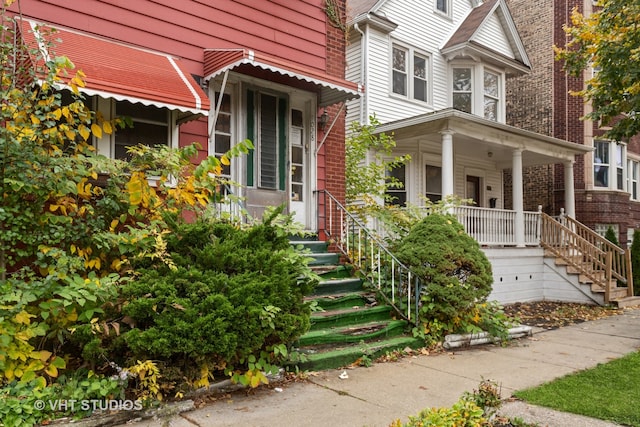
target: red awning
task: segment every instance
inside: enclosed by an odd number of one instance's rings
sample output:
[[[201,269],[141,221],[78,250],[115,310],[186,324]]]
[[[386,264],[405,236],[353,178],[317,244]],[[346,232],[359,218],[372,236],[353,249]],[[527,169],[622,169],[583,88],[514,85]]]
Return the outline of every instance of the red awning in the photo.
[[[204,92],[189,73],[182,67],[179,60],[167,54],[139,48],[86,34],[28,20],[23,20],[21,29],[23,38],[28,47],[38,47],[46,59],[52,56],[66,56],[75,66],[75,70],[81,70],[86,74],[85,81],[86,87],[79,89],[85,94],[94,95],[180,111],[187,114],[208,115],[209,101]],[[36,42],[36,33],[45,36],[45,40],[51,40],[53,45],[49,47]],[[49,29],[56,30],[53,34],[47,36]]]
[[[275,74],[290,80],[289,85],[317,92],[318,96],[318,104],[322,107],[359,97],[362,92],[361,86],[353,82],[338,78],[301,65],[266,54],[259,53],[246,49],[206,49],[204,53],[204,79],[209,80],[228,70],[234,70],[240,72],[262,70],[270,74]]]

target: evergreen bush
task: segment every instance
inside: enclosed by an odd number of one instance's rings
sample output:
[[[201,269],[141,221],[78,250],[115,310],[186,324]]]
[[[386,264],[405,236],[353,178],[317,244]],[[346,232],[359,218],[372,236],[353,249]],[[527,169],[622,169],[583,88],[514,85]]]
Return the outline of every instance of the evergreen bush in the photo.
[[[493,279],[491,265],[476,241],[465,232],[463,227],[453,215],[434,213],[417,223],[398,244],[394,251],[399,260],[419,276],[423,283],[421,294],[420,320],[423,327],[423,332],[434,340],[439,340],[447,333],[458,333],[475,332],[482,328],[482,323],[492,323],[483,313],[487,306],[486,301],[492,289]]]
[[[211,371],[224,368],[245,368],[251,356],[259,357],[262,352],[283,344],[287,346],[310,328],[310,308],[303,301],[303,296],[312,292],[313,283],[309,276],[305,257],[297,253],[290,245],[286,234],[268,221],[244,230],[229,224],[202,220],[196,223],[179,225],[167,240],[167,251],[171,256],[173,266],[148,261],[137,267],[138,278],[122,288],[122,296],[126,302],[122,311],[134,327],[122,334],[131,360],[153,359],[181,370],[193,379],[197,378],[204,365]]]

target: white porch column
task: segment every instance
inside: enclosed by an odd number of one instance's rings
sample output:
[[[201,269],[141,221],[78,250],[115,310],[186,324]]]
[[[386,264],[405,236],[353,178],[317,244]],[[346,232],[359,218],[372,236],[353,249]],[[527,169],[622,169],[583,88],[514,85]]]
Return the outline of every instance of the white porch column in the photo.
[[[446,196],[454,195],[454,166],[453,143],[453,132],[449,131],[441,131],[442,139],[442,186],[441,188],[443,201]]]
[[[564,163],[564,182],[565,192],[564,197],[565,207],[565,211],[567,215],[575,219],[575,202],[574,179],[574,172],[573,168],[574,160],[565,162]]]
[[[518,149],[513,151],[512,166],[513,185],[512,188],[513,208],[515,211],[515,222],[514,227],[516,247],[525,247],[524,209],[523,198],[523,175],[522,154],[522,150]]]

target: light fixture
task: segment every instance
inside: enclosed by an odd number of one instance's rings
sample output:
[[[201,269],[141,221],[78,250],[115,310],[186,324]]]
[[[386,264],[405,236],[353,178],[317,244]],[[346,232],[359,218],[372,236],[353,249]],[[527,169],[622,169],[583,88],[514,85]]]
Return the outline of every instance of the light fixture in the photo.
[[[322,114],[317,118],[318,120],[318,126],[320,130],[324,132],[329,120],[329,115],[326,109],[327,108],[325,108]]]
[[[491,158],[493,157],[493,153],[492,151],[488,151],[487,155],[490,159]]]

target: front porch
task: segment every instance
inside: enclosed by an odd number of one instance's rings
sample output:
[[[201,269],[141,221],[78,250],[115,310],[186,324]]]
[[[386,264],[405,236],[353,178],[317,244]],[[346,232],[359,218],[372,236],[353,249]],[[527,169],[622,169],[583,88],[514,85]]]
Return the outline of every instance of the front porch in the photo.
[[[553,218],[541,212],[524,212],[520,215],[512,210],[481,208],[470,206],[455,206],[447,209],[464,227],[466,232],[478,242],[492,264],[494,283],[490,298],[504,304],[519,302],[548,300],[597,304],[616,304],[620,306],[639,302],[633,296],[633,283],[629,251],[618,247],[568,216]],[[398,260],[385,244],[386,238],[395,236],[379,222],[355,216],[330,194],[325,191],[319,193],[318,222],[325,235],[345,257],[358,270],[410,321],[417,316],[422,286],[418,277]],[[429,210],[423,209],[421,213],[428,216]]]

